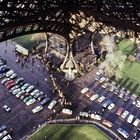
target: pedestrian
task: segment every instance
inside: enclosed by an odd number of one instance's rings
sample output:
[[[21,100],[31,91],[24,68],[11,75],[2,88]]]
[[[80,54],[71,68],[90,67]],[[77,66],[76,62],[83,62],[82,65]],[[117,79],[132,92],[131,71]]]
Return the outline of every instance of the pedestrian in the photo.
[[[7,52],[7,48],[5,46],[4,51],[6,55]]]
[[[36,86],[38,87],[39,86],[39,82],[37,80]]]

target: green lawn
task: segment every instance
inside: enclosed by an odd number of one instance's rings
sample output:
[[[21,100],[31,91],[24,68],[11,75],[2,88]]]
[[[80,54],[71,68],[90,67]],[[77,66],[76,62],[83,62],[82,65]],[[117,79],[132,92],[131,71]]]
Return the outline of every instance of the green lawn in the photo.
[[[99,130],[92,126],[86,125],[73,126],[67,125],[48,125],[44,127],[41,130],[35,134],[30,138],[28,139],[31,140],[109,140],[109,137],[104,134]]]
[[[136,49],[136,44],[134,44],[131,40],[127,39],[124,39],[120,41],[117,45],[117,49],[121,50],[123,53],[123,54],[127,55],[127,56],[131,54],[132,55],[135,53]]]
[[[124,77],[122,82],[122,86],[126,87],[128,89],[133,93],[137,93],[135,94],[140,95],[140,63],[136,62],[134,62],[132,63],[127,61],[125,64],[124,71],[123,69]]]
[[[128,59],[125,63],[124,69],[123,72],[123,78],[120,80],[116,82],[123,87],[125,87],[125,88],[130,90],[131,92],[136,94],[139,95],[140,95],[140,63],[138,62],[129,62]],[[117,48],[117,49],[121,50],[124,54],[129,55],[129,54],[133,55],[135,52],[137,46],[134,44],[133,44],[131,40],[127,39],[124,39],[118,43]]]

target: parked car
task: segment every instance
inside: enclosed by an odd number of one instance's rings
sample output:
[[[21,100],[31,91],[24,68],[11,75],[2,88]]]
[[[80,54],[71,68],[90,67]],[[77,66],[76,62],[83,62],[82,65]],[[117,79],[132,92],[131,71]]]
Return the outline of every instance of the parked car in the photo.
[[[109,98],[108,100],[104,101],[103,106],[102,104],[103,108],[107,108],[112,102]]]
[[[34,113],[41,112],[39,111],[43,110],[43,106],[41,105],[37,106],[31,111]]]
[[[10,89],[9,91],[11,94],[14,90],[20,88],[18,87],[20,86],[16,85]]]
[[[15,87],[15,83],[10,83],[12,84],[10,84],[6,87],[9,91],[14,85]]]
[[[120,116],[124,110],[124,108],[120,107],[116,113],[119,117]]]
[[[129,123],[133,123],[132,122],[134,118],[134,115],[130,114],[127,119],[128,124]]]
[[[8,70],[10,71],[6,72],[6,77],[10,77],[13,73],[14,75],[14,71],[12,70]]]
[[[98,102],[101,103],[105,100],[105,96],[100,96],[102,97],[98,98]]]
[[[3,126],[0,126],[0,132],[4,131],[7,127],[5,125],[1,125]]]
[[[17,76],[17,74],[13,73],[10,77],[10,79],[15,79]]]
[[[28,96],[24,98],[23,102],[25,103],[29,101],[29,100],[33,98],[32,96]]]
[[[112,110],[115,106],[115,105],[116,104],[112,103],[108,106],[108,110]]]
[[[33,90],[30,94],[32,96],[33,96],[40,92],[38,89]]]
[[[41,101],[48,96],[47,95],[46,93],[45,95],[43,95],[39,97],[38,96],[38,101]]]
[[[99,115],[95,114],[91,114],[90,118],[91,117],[93,119],[97,120],[101,120],[103,118]]]
[[[17,84],[19,87],[22,87],[25,83],[26,82],[21,82]]]
[[[107,120],[103,120],[102,123],[106,126],[110,128],[113,126],[112,122],[111,122]]]
[[[88,92],[84,95],[89,98],[93,95],[93,93],[89,91],[90,92]]]
[[[96,75],[100,75],[103,74],[103,70],[101,69],[97,71],[96,74]]]
[[[92,101],[96,100],[99,96],[98,94],[94,94],[94,95],[90,97],[91,102]]]
[[[26,102],[27,107],[28,106],[36,102],[36,99],[32,98]]]
[[[55,106],[57,103],[58,102],[54,100],[53,99],[49,105],[48,104],[48,109],[52,110]]]
[[[47,97],[40,102],[40,103],[42,106],[46,104],[51,100],[49,99],[51,98]]]
[[[127,117],[129,113],[126,109],[122,114],[121,116],[123,119]]]
[[[12,94],[15,95],[22,89],[19,88],[14,90],[13,90]]]
[[[2,80],[1,83],[2,84],[4,85],[6,82],[10,80],[10,78],[6,78]]]
[[[123,129],[122,128],[118,128],[117,131],[117,132],[123,136],[124,138],[128,139],[129,135],[128,132],[127,132]]]
[[[83,117],[87,117],[85,118],[89,117],[89,113],[87,112],[81,112],[80,111],[79,116]]]
[[[7,86],[12,83],[14,83],[14,81],[12,80],[7,81],[4,85]]]
[[[133,123],[133,126],[138,127],[140,123],[140,121],[137,117],[136,119]]]
[[[33,85],[29,86],[26,90],[26,92],[31,92],[34,88],[34,86]]]
[[[103,83],[106,79],[105,77],[101,77],[99,80],[99,83]]]
[[[29,83],[25,83],[21,88],[22,90],[26,90],[30,85]]]
[[[136,103],[136,107],[140,108],[140,100],[137,100]]]
[[[109,84],[108,83],[104,83],[102,86],[103,88],[107,88]]]
[[[18,78],[15,82],[16,84],[20,84],[19,83],[24,81],[24,78]]]
[[[5,111],[10,112],[11,110],[11,108],[9,106],[5,105],[2,107]]]
[[[72,115],[73,111],[69,109],[65,108],[63,110],[62,108],[62,113],[69,115]]]
[[[1,74],[0,75],[0,79],[1,79],[5,77],[5,73]]]
[[[108,90],[111,92],[114,92],[115,88],[115,86],[110,86],[112,87]]]
[[[3,130],[5,131],[0,132],[0,139],[1,139],[8,134],[7,130]]]
[[[82,89],[81,92],[83,94],[84,94],[90,90],[88,89],[90,88],[86,87]]]
[[[4,140],[12,140],[12,138],[9,134],[5,136],[1,139]]]
[[[20,98],[20,96],[21,96],[26,93],[24,92],[26,91],[22,90],[15,95],[17,96],[15,97]]]

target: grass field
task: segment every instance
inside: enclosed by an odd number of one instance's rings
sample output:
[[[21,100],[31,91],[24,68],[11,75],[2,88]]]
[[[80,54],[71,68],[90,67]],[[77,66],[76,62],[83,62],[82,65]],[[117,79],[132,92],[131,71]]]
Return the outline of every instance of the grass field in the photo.
[[[140,63],[138,62],[129,62],[128,59],[125,63],[124,69],[123,72],[123,78],[117,82],[117,83],[123,87],[125,87],[125,88],[130,90],[133,94],[134,93],[138,95],[140,95]],[[118,47],[117,49],[121,50],[124,54],[129,55],[131,54],[132,55],[134,54],[136,49],[136,45],[132,43],[133,42],[127,39],[123,39],[118,45],[117,47]]]
[[[109,137],[108,137],[99,130],[92,126],[86,125],[78,126],[74,126],[58,125],[50,125],[43,127],[40,131],[35,134],[30,138],[28,139],[31,140],[109,140]]]

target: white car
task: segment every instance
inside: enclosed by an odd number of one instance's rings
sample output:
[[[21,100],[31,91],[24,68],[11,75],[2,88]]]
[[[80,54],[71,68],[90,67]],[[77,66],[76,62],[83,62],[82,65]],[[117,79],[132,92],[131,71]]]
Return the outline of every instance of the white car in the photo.
[[[26,92],[29,92],[33,90],[34,88],[34,86],[32,85],[30,86],[26,89]]]
[[[137,118],[133,123],[133,124],[136,128],[140,123],[140,120]]]
[[[102,83],[107,79],[105,77],[101,77],[99,81],[101,83]]]
[[[133,123],[132,122],[134,118],[134,115],[130,114],[127,119],[128,124],[129,123]]]
[[[109,91],[112,92],[114,92],[115,88],[115,86],[112,86]]]
[[[112,102],[107,108],[109,109],[107,110],[112,110],[115,106],[114,102],[113,104]]]
[[[12,111],[11,110],[11,108],[6,105],[5,104],[2,108],[8,112]]]
[[[101,69],[97,71],[96,74],[96,75],[100,75],[103,74],[103,70]]]
[[[140,108],[140,100],[137,100],[136,105],[136,107]]]
[[[117,132],[123,136],[124,138],[128,139],[129,135],[128,132],[127,132],[121,128],[119,128],[118,127]]]
[[[123,119],[127,117],[129,113],[126,109],[122,114],[121,116]]]
[[[89,91],[89,88],[85,87],[87,88],[83,88],[81,91],[82,94],[84,94]]]
[[[101,86],[104,88],[107,88],[108,84],[109,83],[105,83]]]
[[[1,139],[4,140],[12,140],[12,138],[9,134],[5,136]]]
[[[11,75],[10,78],[11,79],[13,79],[17,77],[17,73],[16,75],[15,73]]]
[[[0,133],[0,139],[1,139],[9,133],[7,132],[9,131],[5,130],[1,132]]]
[[[99,96],[98,94],[94,94],[94,95],[90,97],[91,102],[92,101],[96,100]]]
[[[27,107],[28,106],[34,103],[35,103],[36,99],[33,98],[31,99],[30,100],[26,102]]]
[[[51,102],[48,106],[48,110],[49,108],[50,110],[54,108],[57,103],[58,102],[54,100],[52,101]]]
[[[31,111],[34,113],[41,112],[39,111],[43,110],[43,107],[44,106],[40,105],[36,107]]]
[[[101,103],[105,100],[105,96],[101,96],[98,100],[99,103]]]
[[[79,116],[83,117],[87,117],[86,118],[89,116],[88,112],[81,112],[80,111]]]
[[[72,110],[64,108],[62,111],[62,113],[70,115],[72,115]]]
[[[22,90],[20,88],[16,88],[18,89],[13,90],[12,94],[15,95],[20,91]]]
[[[29,94],[33,96],[41,91],[38,90],[38,89],[36,89]]]
[[[13,73],[14,75],[14,71],[13,70],[9,70],[6,74],[6,77],[10,77]]]
[[[31,84],[26,83],[20,88],[23,90],[27,89],[30,85]]]
[[[103,118],[99,115],[95,114],[91,114],[90,118],[91,117],[93,119],[97,120],[101,120]]]

